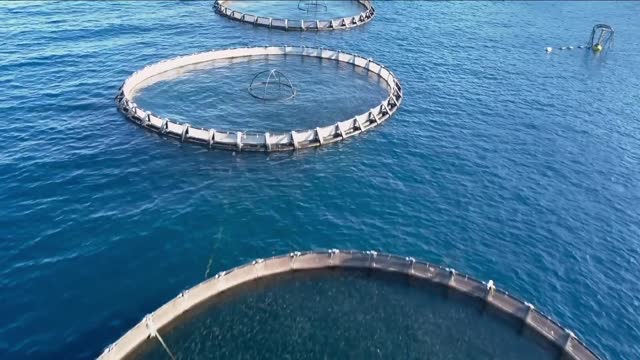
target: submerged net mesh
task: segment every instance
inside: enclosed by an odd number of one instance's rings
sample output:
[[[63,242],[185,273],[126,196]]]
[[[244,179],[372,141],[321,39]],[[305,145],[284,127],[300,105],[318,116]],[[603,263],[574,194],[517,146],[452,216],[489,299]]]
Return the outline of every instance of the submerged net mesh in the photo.
[[[146,343],[158,341],[167,353],[172,356],[171,347],[173,343],[164,341],[161,336],[172,335],[167,331],[180,321],[196,314],[200,306],[206,306],[216,299],[222,299],[239,286],[255,286],[258,279],[268,280],[287,273],[292,274],[306,272],[345,270],[362,272],[367,280],[374,274],[386,277],[393,276],[393,282],[398,285],[394,291],[401,291],[403,284],[419,284],[446,291],[445,300],[452,301],[457,297],[472,300],[480,311],[498,315],[510,321],[525,335],[531,335],[546,348],[555,350],[557,357],[579,360],[599,360],[598,356],[590,350],[570,331],[564,328],[529,304],[495,287],[493,281],[482,282],[464,274],[459,274],[454,270],[419,261],[412,258],[378,253],[374,251],[354,251],[333,249],[328,251],[296,252],[267,259],[258,259],[245,265],[223,272],[188,290],[184,291],[171,301],[147,316],[115,343],[108,347],[99,358],[104,360],[130,358],[141,350]],[[402,312],[392,316],[407,321],[431,321],[428,312],[414,319],[403,318]],[[379,321],[382,314],[376,312],[373,321]],[[308,322],[316,326],[322,326],[320,320]],[[316,291],[310,290],[311,297],[317,298]],[[241,327],[242,336],[246,336],[245,327]],[[477,353],[465,358],[479,358]],[[335,311],[342,311],[341,306],[350,304],[345,302]],[[329,320],[330,324],[336,324],[339,320]],[[350,314],[359,311],[352,308]],[[193,352],[191,347],[187,346],[188,352]],[[360,309],[361,302],[355,308]],[[204,345],[198,342],[197,346]]]

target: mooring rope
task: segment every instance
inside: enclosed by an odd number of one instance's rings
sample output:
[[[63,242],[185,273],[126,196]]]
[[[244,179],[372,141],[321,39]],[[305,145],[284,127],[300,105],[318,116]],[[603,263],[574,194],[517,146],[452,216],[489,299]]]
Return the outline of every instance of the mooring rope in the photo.
[[[211,268],[215,252],[215,242],[214,245],[214,251],[213,249],[209,260],[207,265],[204,277],[206,279],[208,278]],[[223,227],[220,227],[217,235],[216,236],[216,240],[220,240],[222,236]]]
[[[145,324],[151,336],[157,338],[165,350],[172,360],[176,360],[175,356],[171,352],[166,344],[161,337],[157,330],[154,323],[153,322],[151,315],[146,315],[144,319]]]
[[[591,49],[591,46],[584,45],[580,45],[578,46],[565,46],[557,48],[559,50],[564,50],[583,49]],[[551,53],[554,49],[555,48],[549,47],[545,47],[545,49],[544,49],[546,53]]]

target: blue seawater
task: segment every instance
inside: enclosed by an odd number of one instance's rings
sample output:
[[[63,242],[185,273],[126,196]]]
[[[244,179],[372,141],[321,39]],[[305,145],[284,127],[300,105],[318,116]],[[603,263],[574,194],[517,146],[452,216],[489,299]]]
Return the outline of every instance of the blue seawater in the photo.
[[[257,258],[303,249],[342,248],[370,249],[414,256],[489,280],[529,301],[571,329],[605,359],[640,359],[640,151],[640,2],[467,2],[377,1],[377,16],[370,24],[347,31],[319,33],[290,33],[240,24],[213,14],[210,2],[128,1],[5,1],[0,3],[0,111],[3,128],[0,137],[0,358],[93,358],[145,315],[180,292],[220,270]],[[372,57],[391,68],[404,84],[405,99],[400,110],[387,124],[346,142],[316,150],[270,155],[212,151],[157,137],[126,121],[116,110],[112,100],[123,80],[144,65],[175,56],[217,48],[268,44],[297,44],[342,49]],[[615,47],[599,57],[578,49],[545,54],[543,48],[584,44],[594,23],[608,23],[616,29]]]

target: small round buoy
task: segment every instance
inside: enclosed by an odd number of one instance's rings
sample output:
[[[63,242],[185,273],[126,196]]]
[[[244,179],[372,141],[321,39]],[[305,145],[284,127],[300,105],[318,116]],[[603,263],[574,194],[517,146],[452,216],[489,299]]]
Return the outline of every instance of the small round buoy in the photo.
[[[594,52],[599,52],[603,50],[603,46],[602,45],[598,43],[599,44],[595,44],[592,48]]]
[[[550,53],[554,50],[550,47],[546,47],[545,50],[546,53]]]
[[[582,49],[586,47],[583,45],[578,46],[579,49]]]
[[[564,50],[567,48],[565,47],[560,47],[560,50]]]
[[[573,46],[569,46],[568,48],[569,50],[573,50],[575,48]]]

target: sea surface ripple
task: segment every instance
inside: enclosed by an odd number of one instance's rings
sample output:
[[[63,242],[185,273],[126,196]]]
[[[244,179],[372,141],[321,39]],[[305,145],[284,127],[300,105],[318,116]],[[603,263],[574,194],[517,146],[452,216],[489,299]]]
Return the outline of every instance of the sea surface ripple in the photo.
[[[177,294],[221,270],[249,261],[296,250],[336,248],[372,249],[411,256],[451,267],[488,281],[528,300],[572,330],[604,358],[640,359],[640,107],[640,2],[445,2],[377,1],[377,17],[369,24],[345,32],[297,33],[255,28],[214,15],[210,1],[47,1],[0,2],[0,111],[4,123],[0,141],[0,358],[89,358],[95,356],[148,313]],[[112,100],[123,80],[142,66],[179,55],[220,48],[267,44],[321,46],[359,53],[389,66],[404,84],[405,99],[399,112],[387,124],[343,143],[316,150],[270,155],[211,151],[158,137],[126,121],[117,111]],[[580,49],[545,54],[542,48],[584,44],[594,23],[608,23],[616,29],[615,49],[600,57]]]

